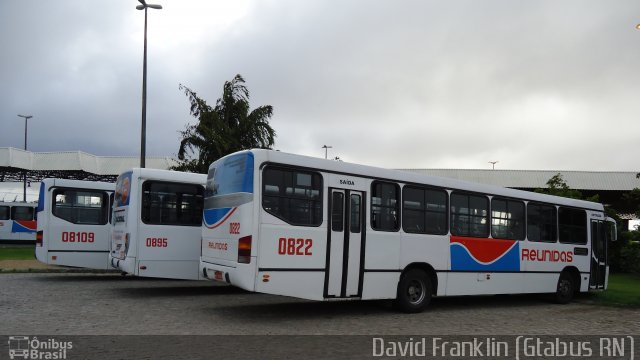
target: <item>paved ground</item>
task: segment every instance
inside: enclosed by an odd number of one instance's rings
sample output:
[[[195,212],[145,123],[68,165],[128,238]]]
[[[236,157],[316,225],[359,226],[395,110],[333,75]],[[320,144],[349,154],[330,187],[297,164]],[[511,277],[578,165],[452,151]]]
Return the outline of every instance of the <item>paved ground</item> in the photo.
[[[96,335],[153,334],[159,335],[182,334],[278,334],[329,334],[395,335],[412,334],[430,335],[461,334],[640,334],[640,309],[621,309],[591,305],[587,296],[577,302],[565,306],[552,303],[538,296],[501,296],[448,298],[436,299],[429,310],[423,313],[410,315],[396,312],[387,301],[351,302],[316,302],[245,292],[235,288],[208,282],[166,280],[125,277],[114,274],[0,274],[0,334]]]
[[[63,269],[65,268],[53,265],[44,264],[36,260],[0,260],[0,271],[5,270],[15,270],[38,269]]]

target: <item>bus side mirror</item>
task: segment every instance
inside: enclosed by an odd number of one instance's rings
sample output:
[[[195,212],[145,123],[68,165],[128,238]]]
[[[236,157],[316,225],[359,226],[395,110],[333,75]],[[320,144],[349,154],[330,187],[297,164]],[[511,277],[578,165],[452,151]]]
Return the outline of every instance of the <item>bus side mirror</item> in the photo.
[[[614,219],[610,218],[606,218],[606,221],[608,234],[607,234],[611,242],[612,241],[617,241],[617,224]]]

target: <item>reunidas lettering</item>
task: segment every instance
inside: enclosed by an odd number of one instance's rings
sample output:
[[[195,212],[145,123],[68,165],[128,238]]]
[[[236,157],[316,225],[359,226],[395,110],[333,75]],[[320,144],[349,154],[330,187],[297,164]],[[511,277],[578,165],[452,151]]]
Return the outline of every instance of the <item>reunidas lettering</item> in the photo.
[[[573,252],[571,251],[545,250],[541,250],[522,248],[521,260],[527,261],[550,262],[573,262]]]
[[[215,242],[208,242],[208,247],[212,249],[221,250],[227,251],[228,246],[227,243]]]

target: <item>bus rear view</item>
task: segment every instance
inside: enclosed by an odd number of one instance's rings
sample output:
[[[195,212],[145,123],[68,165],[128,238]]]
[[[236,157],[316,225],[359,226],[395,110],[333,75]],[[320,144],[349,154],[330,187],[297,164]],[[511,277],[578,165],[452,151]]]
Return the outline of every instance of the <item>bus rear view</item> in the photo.
[[[38,260],[46,264],[88,268],[107,270],[111,269],[108,258],[111,226],[109,218],[115,184],[111,183],[62,179],[44,179],[41,184],[39,197],[36,248],[35,252]]]
[[[199,264],[202,216],[202,202],[206,177],[204,174],[197,174],[153,169],[135,168],[120,175],[117,181],[113,212],[113,223],[110,259],[112,266],[125,272],[137,276],[196,280],[200,278]]]
[[[254,240],[252,230],[254,226],[254,181],[253,177],[254,169],[254,155],[249,152],[242,152],[216,161],[209,168],[205,193],[203,221],[201,266],[204,276],[213,280],[223,281],[253,292],[256,267],[256,262],[251,259],[255,257]]]

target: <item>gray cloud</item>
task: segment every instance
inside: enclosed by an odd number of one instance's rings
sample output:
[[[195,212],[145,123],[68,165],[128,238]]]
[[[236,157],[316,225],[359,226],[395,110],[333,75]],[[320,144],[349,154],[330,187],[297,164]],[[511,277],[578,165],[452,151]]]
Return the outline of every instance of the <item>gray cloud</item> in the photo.
[[[254,106],[273,104],[275,113],[272,123],[277,132],[276,149],[323,157],[323,143],[334,147],[329,154],[350,161],[386,167],[442,167],[481,168],[491,166],[486,162],[499,159],[498,168],[612,170],[638,170],[638,120],[640,33],[636,28],[640,6],[636,1],[562,1],[515,2],[506,0],[441,2],[433,1],[246,1],[246,8],[236,10],[207,2],[159,0],[165,9],[149,13],[148,155],[175,155],[178,145],[177,132],[194,119],[189,116],[187,99],[177,88],[181,82],[212,103],[219,97],[223,82],[239,72],[246,78]],[[138,155],[142,58],[142,13],[134,10],[136,1],[115,0],[100,6],[76,0],[43,3],[32,0],[0,3],[2,41],[0,104],[3,125],[0,146],[22,147],[23,123],[14,115],[29,111],[35,116],[29,127],[31,149],[38,151],[80,150],[101,155]]]

